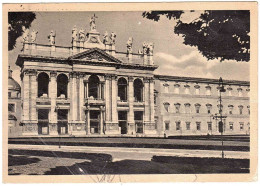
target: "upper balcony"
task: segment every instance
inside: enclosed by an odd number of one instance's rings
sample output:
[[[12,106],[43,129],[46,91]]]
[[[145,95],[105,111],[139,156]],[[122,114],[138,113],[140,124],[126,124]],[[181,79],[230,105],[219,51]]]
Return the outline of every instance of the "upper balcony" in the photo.
[[[88,105],[105,105],[105,100],[103,99],[90,97],[89,98],[85,98],[85,104]]]

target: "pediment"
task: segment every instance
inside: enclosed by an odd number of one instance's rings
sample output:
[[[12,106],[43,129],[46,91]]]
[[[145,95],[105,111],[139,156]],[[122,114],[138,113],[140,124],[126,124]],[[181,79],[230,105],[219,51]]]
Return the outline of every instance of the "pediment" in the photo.
[[[76,60],[89,61],[102,62],[106,62],[121,63],[121,61],[111,55],[108,54],[102,50],[98,48],[93,48],[95,49],[90,49],[86,51],[79,53],[69,57],[70,60]]]

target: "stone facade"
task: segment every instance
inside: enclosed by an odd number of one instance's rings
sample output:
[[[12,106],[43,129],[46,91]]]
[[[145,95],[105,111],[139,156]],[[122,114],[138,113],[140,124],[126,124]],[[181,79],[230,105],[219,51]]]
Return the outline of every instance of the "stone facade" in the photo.
[[[156,110],[157,130],[159,135],[219,135],[218,126],[219,118],[215,119],[219,114],[219,109],[220,105],[219,100],[220,93],[219,92],[219,83],[217,79],[194,78],[184,77],[162,76],[155,76],[156,81],[155,86],[156,92]],[[224,81],[224,85],[226,92],[222,93],[222,109],[224,125],[224,135],[245,134],[250,134],[250,107],[249,102],[250,86],[249,82],[241,81]]]
[[[36,33],[34,30],[32,41],[25,40],[22,53],[18,57],[16,63],[21,69],[21,91],[22,111],[21,115],[22,135],[27,136],[47,135],[52,136],[62,135],[81,136],[116,136],[120,135],[137,136],[194,135],[218,134],[217,121],[212,119],[219,109],[218,80],[210,79],[166,76],[154,75],[154,70],[158,67],[154,65],[153,54],[154,43],[144,42],[138,53],[133,53],[133,38],[130,37],[126,44],[126,52],[116,52],[116,35],[113,31],[110,35],[106,32],[102,40],[96,28],[94,16],[91,20],[91,30],[85,34],[83,28],[78,32],[75,26],[72,31],[72,47],[57,46],[55,41],[56,35],[55,31],[50,32],[48,45],[36,43]],[[235,81],[224,81],[227,91],[223,96],[223,109],[225,128],[224,134],[249,134],[249,82]]]

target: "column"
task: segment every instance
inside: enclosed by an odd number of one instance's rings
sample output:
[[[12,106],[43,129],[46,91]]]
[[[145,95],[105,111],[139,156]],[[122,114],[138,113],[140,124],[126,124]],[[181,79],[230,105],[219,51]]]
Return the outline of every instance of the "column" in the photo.
[[[114,76],[112,76],[112,105],[111,103],[112,107],[112,123],[118,123],[118,119],[117,104],[117,78],[114,74]]]
[[[100,106],[100,131],[99,131],[101,135],[104,134],[103,120],[103,106]]]
[[[111,105],[110,100],[111,98],[110,93],[110,89],[111,91],[110,86],[111,76],[105,76],[105,110],[106,114],[104,115],[106,115],[105,122],[107,123],[111,121]]]
[[[154,103],[154,80],[152,77],[150,80],[150,118],[151,124],[154,124],[155,126],[154,114],[155,116]]]
[[[31,105],[30,103],[31,110],[30,108],[31,112],[31,119],[33,123],[37,123],[38,118],[36,109],[36,105],[37,91],[38,87],[37,86],[37,81],[36,79],[37,75],[37,71],[35,70],[34,69],[31,73],[31,75],[30,80],[31,80],[30,84],[32,85],[30,85],[31,91],[30,89],[31,95]]]
[[[84,75],[82,72],[79,76],[79,107],[78,107],[80,115],[79,120],[82,122],[80,123],[84,123],[84,115],[85,117],[84,110],[84,100],[85,102],[84,98],[85,100],[84,95],[84,83],[83,81]]]
[[[128,134],[133,134],[137,133],[135,132],[134,113],[133,107],[134,101],[134,94],[133,81],[133,77],[129,77],[128,80],[128,98],[129,106],[128,119],[128,123],[129,127],[128,130]]]
[[[24,71],[23,74],[24,74],[23,77],[23,101],[22,99],[23,103],[23,107],[22,109],[23,115],[23,119],[22,123],[24,123],[24,128],[23,132],[26,132],[27,134],[27,126],[26,126],[29,121],[29,106],[30,108],[29,101],[29,73],[28,71]]]
[[[86,108],[87,116],[87,118],[86,123],[87,121],[86,126],[87,134],[91,134],[90,129],[90,108],[88,105]]]
[[[55,110],[56,106],[57,90],[57,72],[53,71],[51,71],[50,74],[49,92],[49,96],[51,101],[51,109],[49,115],[50,113],[49,120],[49,134],[52,135],[58,135],[57,118],[57,110]]]
[[[150,108],[149,101],[150,97],[149,90],[149,80],[148,78],[144,78],[144,107],[145,105],[144,110],[144,121],[145,123],[149,123],[150,117]]]
[[[77,118],[77,91],[76,86],[77,88],[76,79],[76,74],[77,73],[73,72],[70,74],[71,80],[71,103],[70,101],[71,105],[70,107],[71,109],[70,108],[71,114],[71,119],[72,123],[76,123],[75,122]]]

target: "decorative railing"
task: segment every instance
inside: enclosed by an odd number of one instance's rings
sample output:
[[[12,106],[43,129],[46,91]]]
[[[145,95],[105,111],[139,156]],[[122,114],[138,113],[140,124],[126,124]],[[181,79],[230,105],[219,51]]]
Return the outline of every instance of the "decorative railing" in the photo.
[[[105,104],[105,100],[104,99],[92,98],[86,98],[85,101],[86,104],[103,105]]]

